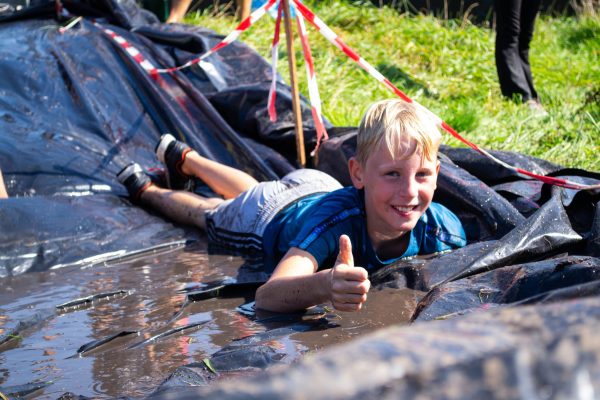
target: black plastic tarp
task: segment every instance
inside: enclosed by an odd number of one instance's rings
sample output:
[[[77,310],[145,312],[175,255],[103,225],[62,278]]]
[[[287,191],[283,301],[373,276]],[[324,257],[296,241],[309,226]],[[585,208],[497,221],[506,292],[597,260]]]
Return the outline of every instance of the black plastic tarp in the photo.
[[[217,398],[222,399],[414,399],[536,399],[540,398],[567,399],[596,398],[600,385],[600,347],[597,342],[597,331],[600,326],[600,300],[596,297],[551,305],[493,310],[444,321],[419,323],[406,327],[391,327],[335,348],[330,348],[306,358],[287,368],[280,368],[249,378],[223,382],[206,387],[190,387],[164,391],[151,398],[176,399]]]
[[[0,16],[0,131],[0,164],[11,200],[1,204],[2,226],[0,241],[11,256],[4,259],[0,276],[50,268],[56,264],[70,263],[96,255],[126,249],[130,250],[163,244],[169,240],[182,240],[181,229],[148,213],[140,219],[139,211],[122,212],[120,224],[110,210],[128,203],[118,199],[126,194],[124,189],[115,179],[115,173],[133,160],[150,169],[160,167],[154,155],[154,146],[162,133],[169,132],[184,140],[207,157],[246,170],[259,179],[273,179],[293,169],[294,140],[289,88],[281,83],[278,95],[279,121],[269,122],[265,101],[270,81],[270,66],[255,52],[243,44],[235,43],[209,58],[219,82],[218,91],[203,70],[196,67],[172,74],[164,74],[156,81],[102,30],[109,27],[138,49],[153,65],[165,67],[175,66],[215,45],[223,37],[204,29],[160,24],[152,14],[139,9],[131,2],[77,2],[63,2],[64,8],[73,14],[87,17],[65,33],[58,29],[70,19],[56,16],[54,2],[43,2],[15,13]],[[154,225],[156,235],[130,235],[135,226]],[[304,106],[307,141],[311,147],[310,110]],[[21,251],[38,254],[35,260],[24,264],[19,261]],[[49,237],[62,237],[64,246],[55,241],[55,248],[48,250],[44,244]],[[275,144],[285,153],[289,149],[290,162],[267,146]],[[100,237],[109,229],[114,240],[89,240],[89,235]],[[78,221],[83,212],[95,225],[82,226]],[[66,202],[76,203],[71,213],[59,204]],[[23,248],[17,239],[27,237],[28,249]],[[30,213],[28,225],[22,223],[23,212]],[[77,201],[63,199],[80,197]]]

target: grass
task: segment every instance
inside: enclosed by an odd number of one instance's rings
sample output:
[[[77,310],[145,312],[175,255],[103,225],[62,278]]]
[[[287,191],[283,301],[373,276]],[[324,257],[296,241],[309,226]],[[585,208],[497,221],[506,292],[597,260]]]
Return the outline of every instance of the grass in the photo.
[[[526,106],[502,98],[497,79],[494,58],[494,31],[487,26],[475,25],[467,19],[447,20],[428,15],[407,15],[387,7],[377,8],[369,4],[338,0],[328,1],[309,0],[305,2],[325,23],[359,54],[408,95],[439,115],[466,138],[486,148],[515,151],[545,159],[565,166],[600,171],[600,17],[594,12],[584,16],[540,16],[537,21],[530,56],[536,88],[549,116],[544,118],[534,116]],[[335,126],[356,126],[369,103],[394,96],[309,26],[309,36],[325,115]],[[241,40],[268,59],[275,21],[267,15],[242,35]],[[232,15],[213,10],[187,14],[185,22],[210,28],[222,34],[228,34],[238,23]],[[296,37],[295,47],[301,93],[308,94],[300,45]],[[287,79],[289,75],[283,34],[280,49],[279,73]],[[445,143],[455,146],[462,145],[449,135],[445,135]]]

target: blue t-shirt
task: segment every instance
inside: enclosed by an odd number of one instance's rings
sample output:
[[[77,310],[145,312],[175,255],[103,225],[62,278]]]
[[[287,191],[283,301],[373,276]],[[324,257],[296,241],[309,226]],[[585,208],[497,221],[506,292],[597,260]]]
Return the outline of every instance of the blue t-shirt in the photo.
[[[301,199],[278,214],[268,225],[263,236],[263,244],[265,252],[265,272],[272,272],[279,261],[292,246],[306,251],[313,255],[317,261],[320,269],[333,267],[339,251],[339,238],[341,234],[347,234],[351,240],[355,265],[374,270],[403,258],[419,255],[431,254],[466,246],[466,237],[462,225],[456,215],[442,205],[432,202],[410,233],[410,238],[406,251],[400,257],[383,260],[378,257],[371,243],[366,227],[364,199],[364,192],[353,187],[348,187],[325,194],[318,194]]]

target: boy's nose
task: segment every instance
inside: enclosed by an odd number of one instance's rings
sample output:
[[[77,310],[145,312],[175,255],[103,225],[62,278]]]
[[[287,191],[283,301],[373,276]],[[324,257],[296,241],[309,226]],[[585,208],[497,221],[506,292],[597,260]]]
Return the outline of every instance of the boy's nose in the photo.
[[[413,179],[408,178],[410,179],[405,179],[402,183],[400,189],[400,194],[402,197],[409,198],[414,198],[418,196],[418,183]]]

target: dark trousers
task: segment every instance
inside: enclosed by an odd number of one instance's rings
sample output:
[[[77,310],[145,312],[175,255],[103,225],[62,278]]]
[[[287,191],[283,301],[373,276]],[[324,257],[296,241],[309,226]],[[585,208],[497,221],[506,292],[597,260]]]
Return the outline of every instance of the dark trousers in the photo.
[[[495,53],[496,65],[502,94],[507,97],[512,98],[516,95],[520,95],[523,102],[532,99],[537,99],[538,95],[534,87],[529,61],[529,46],[533,35],[535,19],[540,6],[541,0],[495,0],[496,22],[496,34]]]

